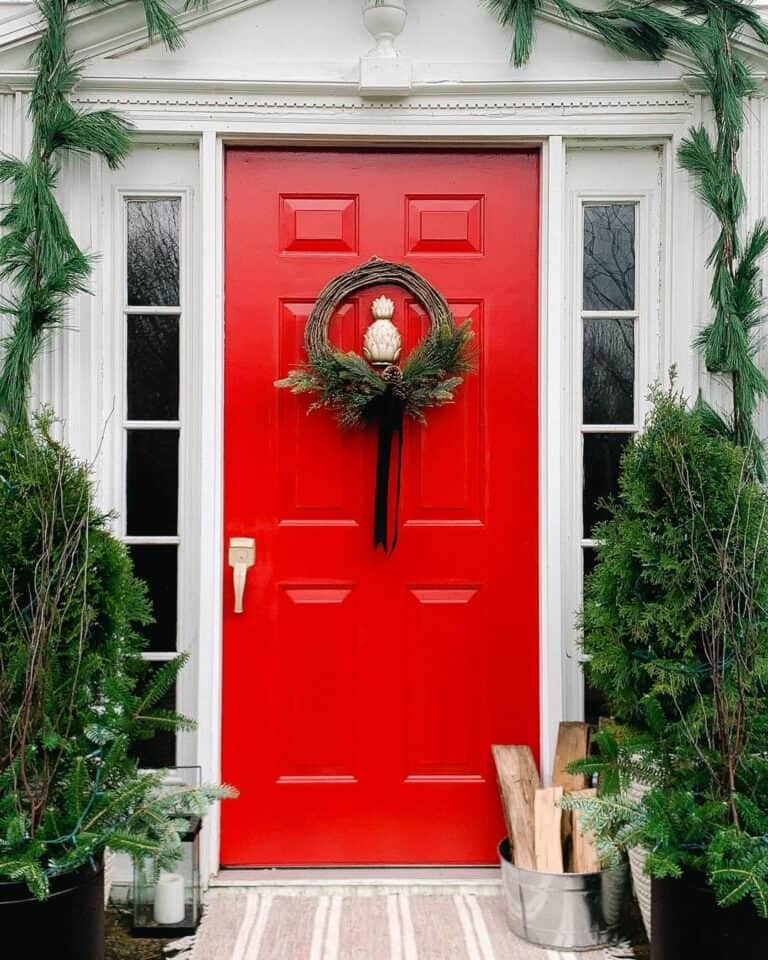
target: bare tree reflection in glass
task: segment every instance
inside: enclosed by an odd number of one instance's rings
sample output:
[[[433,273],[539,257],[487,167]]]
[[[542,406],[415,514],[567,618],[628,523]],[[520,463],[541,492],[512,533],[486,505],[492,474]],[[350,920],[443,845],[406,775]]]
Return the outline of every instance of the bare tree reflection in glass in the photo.
[[[584,310],[609,311],[627,311],[635,309],[635,204],[589,204],[584,207],[584,245],[583,306]]]
[[[176,199],[132,200],[127,205],[127,290],[129,306],[179,306],[179,215],[180,201]]]
[[[634,320],[630,318],[584,318],[583,383],[583,422],[587,424],[633,424],[635,419],[635,399],[634,395],[635,369]]]

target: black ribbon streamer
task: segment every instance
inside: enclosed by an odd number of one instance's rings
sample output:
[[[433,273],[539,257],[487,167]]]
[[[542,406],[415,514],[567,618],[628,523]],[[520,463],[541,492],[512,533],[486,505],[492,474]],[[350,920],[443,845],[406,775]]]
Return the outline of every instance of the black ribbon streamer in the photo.
[[[374,519],[374,549],[381,545],[386,553],[394,550],[398,541],[399,508],[401,485],[403,434],[403,404],[401,399],[395,395],[391,387],[388,388],[376,403],[372,412],[379,425],[376,476]],[[393,438],[396,432],[398,436],[394,520],[392,540],[389,544],[389,518],[390,480]]]

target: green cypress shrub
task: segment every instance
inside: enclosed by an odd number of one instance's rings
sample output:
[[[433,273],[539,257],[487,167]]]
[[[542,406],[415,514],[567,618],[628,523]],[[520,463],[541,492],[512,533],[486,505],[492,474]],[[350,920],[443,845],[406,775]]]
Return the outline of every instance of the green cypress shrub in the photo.
[[[705,871],[723,906],[751,895],[762,916],[768,916],[768,585],[768,498],[765,487],[755,479],[750,454],[713,429],[706,407],[689,408],[680,393],[655,391],[645,430],[626,451],[622,465],[619,496],[610,506],[610,518],[598,528],[598,562],[587,583],[581,622],[588,680],[604,694],[613,719],[597,736],[599,756],[578,766],[601,775],[601,794],[595,802],[577,800],[606,860],[638,843],[648,850],[647,870],[656,877],[680,876],[686,868]],[[651,788],[640,803],[630,802],[625,792],[631,779]]]
[[[38,897],[46,897],[50,877],[97,859],[107,846],[139,857],[154,855],[167,866],[178,856],[184,814],[202,811],[225,791],[211,787],[170,792],[161,787],[162,774],[139,772],[131,747],[160,729],[175,729],[190,722],[158,706],[185,661],[181,656],[148,678],[140,629],[152,620],[145,586],[134,577],[127,549],[108,532],[108,517],[95,508],[88,469],[52,438],[50,419],[41,418],[33,429],[10,429],[0,435],[0,879],[24,880]]]

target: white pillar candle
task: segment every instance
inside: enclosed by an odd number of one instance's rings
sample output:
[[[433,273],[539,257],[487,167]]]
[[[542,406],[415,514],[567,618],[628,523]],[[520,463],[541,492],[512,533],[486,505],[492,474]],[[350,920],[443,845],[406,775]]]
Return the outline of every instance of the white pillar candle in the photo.
[[[184,877],[177,873],[161,872],[155,888],[154,905],[154,919],[156,923],[163,925],[173,924],[182,922],[185,917],[184,890]]]

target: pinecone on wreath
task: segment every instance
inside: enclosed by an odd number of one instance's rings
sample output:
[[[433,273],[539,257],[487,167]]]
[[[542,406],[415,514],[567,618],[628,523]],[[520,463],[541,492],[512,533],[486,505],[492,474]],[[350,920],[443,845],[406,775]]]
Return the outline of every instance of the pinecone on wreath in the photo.
[[[381,373],[382,380],[391,385],[393,394],[398,397],[403,398],[405,393],[403,385],[403,373],[400,367],[395,364],[390,364],[385,367]]]
[[[385,367],[381,374],[382,379],[386,382],[394,384],[402,382],[403,378],[402,370],[395,364],[390,364]]]

